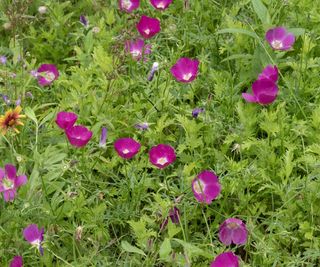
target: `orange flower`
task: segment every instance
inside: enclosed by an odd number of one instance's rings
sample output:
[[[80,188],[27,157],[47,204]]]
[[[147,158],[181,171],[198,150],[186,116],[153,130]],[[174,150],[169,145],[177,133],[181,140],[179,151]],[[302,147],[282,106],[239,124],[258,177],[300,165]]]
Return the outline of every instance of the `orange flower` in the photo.
[[[6,111],[5,115],[0,116],[0,129],[2,134],[4,135],[6,134],[8,130],[13,130],[17,133],[19,133],[19,130],[15,126],[24,125],[20,120],[21,118],[25,118],[26,117],[25,115],[21,115],[20,113],[22,110],[23,109],[19,106],[17,106],[14,110],[10,109],[11,110]]]

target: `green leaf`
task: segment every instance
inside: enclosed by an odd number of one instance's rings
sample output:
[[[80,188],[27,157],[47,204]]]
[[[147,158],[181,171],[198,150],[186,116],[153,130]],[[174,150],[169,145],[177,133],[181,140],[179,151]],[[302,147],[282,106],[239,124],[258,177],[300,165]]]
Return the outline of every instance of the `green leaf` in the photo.
[[[271,23],[271,18],[269,13],[266,7],[262,2],[261,0],[252,0],[253,7],[255,12],[261,21],[263,25],[270,25]]]
[[[168,234],[171,239],[173,237],[181,231],[181,228],[176,226],[175,224],[170,221],[172,220],[169,220],[168,225]]]
[[[239,28],[227,28],[217,31],[217,34],[231,33],[234,34],[243,34],[254,38],[258,40],[259,40],[259,36],[254,32],[247,30]]]
[[[165,238],[165,239],[161,245],[160,248],[159,252],[160,258],[160,259],[165,260],[170,254],[172,250],[170,240],[167,238]]]
[[[113,68],[112,63],[112,59],[100,44],[99,46],[95,47],[94,50],[93,54],[93,58],[96,64],[99,65],[104,72],[111,72]]]
[[[34,112],[30,107],[26,107],[24,110],[24,111],[28,118],[29,117],[37,126],[38,124],[38,122],[36,116]]]
[[[133,246],[126,241],[122,241],[121,244],[122,249],[127,252],[140,254],[141,255],[146,256],[144,252],[140,249],[134,246]]]

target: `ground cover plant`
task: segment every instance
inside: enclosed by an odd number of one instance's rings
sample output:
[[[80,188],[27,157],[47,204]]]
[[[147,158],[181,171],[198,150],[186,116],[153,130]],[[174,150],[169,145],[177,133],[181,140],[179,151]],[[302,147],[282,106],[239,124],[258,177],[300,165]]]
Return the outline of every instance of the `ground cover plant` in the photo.
[[[195,1],[181,0],[62,1],[2,0],[0,4],[0,89],[1,97],[0,114],[0,266],[271,266],[320,266],[320,260],[320,93],[319,70],[320,59],[319,38],[320,8],[311,0],[280,1],[276,0]]]

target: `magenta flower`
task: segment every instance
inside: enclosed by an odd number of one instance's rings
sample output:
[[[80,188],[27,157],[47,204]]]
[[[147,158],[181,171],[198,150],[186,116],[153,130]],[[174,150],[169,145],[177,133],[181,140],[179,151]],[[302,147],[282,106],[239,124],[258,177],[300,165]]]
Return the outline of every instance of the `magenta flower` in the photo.
[[[162,10],[166,9],[172,2],[174,0],[150,0],[150,2],[154,8],[155,7],[157,9]]]
[[[230,252],[225,252],[218,255],[215,259],[210,265],[210,267],[239,267],[239,260],[238,258],[233,252],[229,251]]]
[[[169,145],[163,144],[159,144],[159,145],[152,147],[149,152],[149,160],[152,164],[161,169],[169,165],[175,161],[176,159],[176,155],[174,149]]]
[[[22,267],[23,265],[23,260],[21,256],[15,256],[12,260],[9,267]]]
[[[138,142],[131,138],[120,138],[114,143],[114,147],[119,156],[126,159],[132,158],[134,156],[139,152],[141,146]]]
[[[242,220],[234,218],[230,218],[226,220],[220,225],[219,232],[219,238],[222,243],[226,245],[231,245],[229,244],[233,243],[237,245],[242,245],[246,243],[247,239],[247,231],[246,226]]]
[[[160,27],[160,22],[158,19],[149,17],[144,15],[142,15],[142,16],[136,27],[137,27],[137,29],[141,35],[142,36],[147,39],[150,38],[151,38],[159,32],[160,32],[161,28]]]
[[[66,112],[62,111],[57,114],[56,119],[55,121],[59,128],[66,130],[68,128],[74,125],[77,120],[78,116],[75,113],[71,112]]]
[[[217,198],[221,191],[221,186],[215,173],[207,170],[206,170],[202,172],[192,181],[192,190],[194,194],[194,195],[198,202],[204,202],[208,204],[211,204],[213,200]]]
[[[125,46],[126,51],[131,54],[131,55],[133,59],[138,61],[139,60],[144,56],[142,55],[146,55],[151,53],[151,45],[145,45],[145,43],[143,39],[139,39],[135,41],[126,41]]]
[[[93,133],[85,127],[81,125],[76,125],[78,126],[73,126],[66,129],[65,132],[68,139],[72,146],[78,147],[82,147],[86,145],[92,137]]]
[[[253,95],[251,94],[246,93],[242,93],[242,97],[248,102],[257,103],[264,105],[270,104],[275,101],[276,98],[278,93],[278,87],[276,83],[275,83],[270,79],[257,79],[252,85],[252,89]]]
[[[128,13],[130,13],[134,10],[138,8],[139,8],[140,2],[140,0],[119,0],[119,6],[120,10],[124,11]]]
[[[37,73],[38,82],[40,86],[45,86],[49,85],[55,80],[59,77],[59,73],[55,65],[51,64],[43,64],[38,68]]]
[[[176,64],[171,67],[170,71],[177,81],[185,83],[191,82],[197,77],[199,65],[199,61],[197,59],[193,60],[189,58],[180,58],[176,63]]]
[[[38,229],[38,226],[35,224],[30,224],[30,225],[26,227],[23,231],[23,235],[26,240],[27,241],[32,245],[37,247],[41,255],[43,255],[43,251],[42,244],[44,232],[44,228]]]
[[[278,81],[278,70],[277,66],[268,65],[263,69],[262,73],[259,74],[258,79],[269,79],[275,83]]]
[[[4,169],[0,168],[0,192],[3,192],[4,199],[6,202],[15,200],[14,199],[16,194],[17,188],[27,183],[27,177],[28,176],[24,175],[17,176],[15,166],[14,166],[10,164],[6,164]]]
[[[277,27],[267,31],[265,37],[271,47],[275,50],[287,50],[291,49],[295,41],[295,37],[292,33],[288,32],[287,31],[284,27]]]

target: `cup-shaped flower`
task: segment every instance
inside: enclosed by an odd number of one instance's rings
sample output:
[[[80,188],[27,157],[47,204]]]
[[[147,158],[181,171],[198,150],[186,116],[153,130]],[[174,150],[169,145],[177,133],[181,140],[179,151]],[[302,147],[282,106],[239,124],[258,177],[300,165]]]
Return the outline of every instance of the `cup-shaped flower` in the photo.
[[[67,137],[72,146],[79,147],[79,148],[85,146],[89,141],[92,137],[93,133],[85,127],[81,125],[78,125],[67,128],[65,131]]]
[[[214,172],[207,170],[206,170],[202,172],[192,181],[192,190],[194,195],[198,202],[202,202],[204,203],[211,204],[213,200],[217,198],[221,191],[221,186],[219,182],[218,177]]]
[[[41,255],[43,255],[43,251],[42,244],[44,232],[44,228],[39,229],[37,225],[35,224],[29,224],[23,231],[23,235],[27,242],[28,242],[32,245],[37,247]]]
[[[132,58],[137,61],[144,57],[144,55],[150,54],[151,52],[151,45],[145,45],[145,43],[143,39],[138,39],[135,41],[126,41],[125,46],[126,51],[131,54]]]
[[[169,145],[163,144],[159,144],[159,145],[152,147],[149,152],[149,160],[151,163],[152,164],[161,169],[162,169],[174,162],[176,159],[176,155],[174,149],[174,148]]]
[[[75,113],[71,112],[66,112],[62,111],[57,114],[56,119],[55,121],[58,126],[59,127],[64,130],[65,130],[70,127],[72,127],[75,123],[77,121],[78,117]]]
[[[143,14],[140,20],[136,26],[138,31],[139,31],[140,35],[147,39],[150,38],[151,38],[157,34],[161,30],[160,26],[160,22],[158,19],[149,17],[144,15]]]
[[[23,260],[21,256],[15,256],[10,263],[10,266],[8,267],[22,267],[23,265]]]
[[[10,164],[6,164],[4,169],[0,168],[0,192],[2,192],[4,197],[4,199],[6,202],[15,200],[14,199],[17,191],[17,188],[27,183],[27,176],[25,175],[21,175],[17,176],[16,170],[15,166],[14,166]]]
[[[187,83],[191,82],[197,77],[199,65],[199,61],[196,59],[184,58],[180,58],[176,63],[176,64],[172,66],[170,70],[175,79],[180,82]]]
[[[139,8],[140,2],[140,0],[119,0],[119,6],[120,10],[124,11],[128,13],[130,13],[134,10],[138,8]]]
[[[226,245],[231,245],[229,244],[233,243],[237,245],[242,245],[246,243],[247,239],[247,229],[245,224],[242,220],[235,218],[230,218],[226,220],[220,225],[219,232],[219,238],[222,243]]]
[[[229,251],[230,252],[225,252],[218,255],[215,259],[210,265],[210,267],[239,267],[239,260],[238,258],[233,252]]]
[[[138,142],[131,138],[120,138],[114,143],[114,147],[119,156],[126,159],[129,159],[136,155],[139,151],[141,146]]]
[[[258,103],[264,105],[270,104],[274,102],[277,96],[278,92],[278,87],[276,83],[269,79],[258,79],[252,84],[252,88],[253,94],[243,93],[242,92],[242,96],[247,102]]]
[[[268,79],[274,82],[275,84],[278,80],[278,70],[277,66],[267,65],[260,74],[259,73],[258,79]]]
[[[168,7],[172,2],[174,0],[150,0],[150,2],[154,8],[161,10],[163,10],[167,8],[168,8]]]
[[[106,146],[107,133],[107,129],[106,127],[102,127],[101,132],[100,140],[99,143],[99,147],[103,147],[102,148]]]
[[[41,86],[45,86],[49,85],[60,76],[58,70],[54,64],[43,64],[38,68],[37,72],[38,84]]]
[[[203,108],[196,108],[192,110],[192,116],[195,118],[197,118],[199,114],[204,112],[206,110]]]
[[[291,49],[295,41],[295,35],[287,31],[284,27],[276,27],[267,31],[265,37],[270,46],[275,50],[287,50]]]

